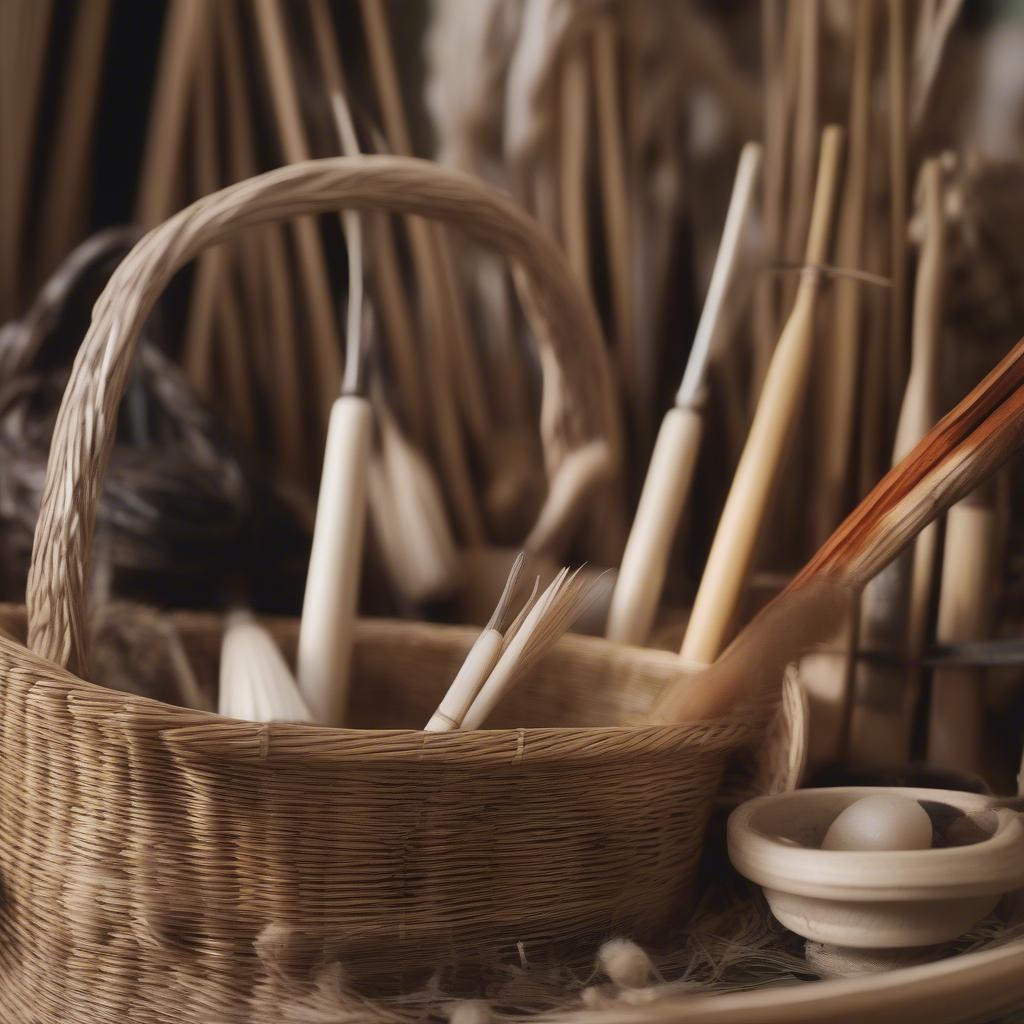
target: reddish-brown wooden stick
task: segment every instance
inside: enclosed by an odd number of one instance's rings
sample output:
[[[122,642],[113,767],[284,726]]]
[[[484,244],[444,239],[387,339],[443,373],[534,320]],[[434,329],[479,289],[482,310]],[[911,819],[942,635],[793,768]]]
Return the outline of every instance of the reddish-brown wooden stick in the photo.
[[[783,666],[834,630],[844,610],[847,595],[860,589],[929,523],[972,490],[1024,443],[1024,339],[878,483],[781,594],[751,622],[719,660],[705,671],[675,682],[654,710],[653,719],[664,723],[701,720],[725,714],[743,703],[771,693],[780,684]]]

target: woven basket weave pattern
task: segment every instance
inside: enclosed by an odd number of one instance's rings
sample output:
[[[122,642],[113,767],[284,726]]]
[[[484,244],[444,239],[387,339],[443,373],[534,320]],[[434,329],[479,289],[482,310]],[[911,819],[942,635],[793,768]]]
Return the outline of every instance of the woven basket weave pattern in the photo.
[[[0,639],[0,750],[1,1006],[4,1024],[128,1021],[241,1022],[264,1010],[277,972],[308,974],[335,960],[354,973],[397,972],[514,954],[518,945],[537,953],[580,941],[587,948],[615,931],[644,936],[679,916],[689,897],[708,815],[728,754],[750,738],[750,723],[718,722],[671,728],[633,727],[679,668],[675,655],[568,637],[561,641],[497,710],[491,731],[428,734],[421,731],[473,639],[472,630],[364,621],[357,630],[350,718],[355,730],[232,722],[92,686],[59,666],[86,664],[85,590],[96,500],[137,333],[162,288],[181,263],[247,225],[344,206],[420,214],[452,222],[495,246],[513,265],[523,304],[558,388],[545,388],[541,432],[551,473],[573,449],[601,438],[614,464],[620,446],[607,364],[595,314],[558,250],[510,200],[472,179],[414,160],[367,158],[292,165],[204,198],[146,236],[118,268],[97,303],[58,417],[29,576],[27,630],[32,651]],[[220,642],[219,617],[184,618],[179,625],[200,677],[213,678]],[[296,623],[276,626],[284,650],[294,653]],[[274,963],[267,962],[267,929],[280,938]]]
[[[86,685],[1,640],[3,777],[0,790],[4,900],[0,924],[5,1020],[210,1020],[203,1007],[216,1007],[219,1020],[244,1020],[249,998],[270,980],[254,944],[267,925],[286,926],[295,939],[282,954],[287,972],[310,972],[335,959],[359,975],[516,955],[516,942],[536,953],[580,940],[588,944],[620,931],[647,935],[682,912],[726,754],[750,735],[729,723],[662,729],[613,728],[612,723],[634,717],[673,671],[673,655],[609,647],[601,641],[571,638],[559,645],[499,709],[497,724],[516,721],[539,727],[436,735],[404,730],[358,731],[229,722]],[[451,669],[472,641],[470,630],[364,621],[357,637],[353,707],[356,720],[382,705],[418,721],[435,705]],[[181,626],[200,669],[220,642],[209,620],[193,615]],[[556,728],[584,713],[607,728]],[[294,646],[294,624],[275,627],[286,649]],[[35,1016],[19,1016],[29,992]]]

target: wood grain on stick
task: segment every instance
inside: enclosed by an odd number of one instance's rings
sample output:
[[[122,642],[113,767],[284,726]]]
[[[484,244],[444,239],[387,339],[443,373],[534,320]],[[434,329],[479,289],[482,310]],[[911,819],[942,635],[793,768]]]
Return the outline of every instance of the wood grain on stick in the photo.
[[[622,643],[645,644],[660,598],[672,543],[689,491],[697,459],[703,428],[703,394],[711,347],[720,326],[725,301],[737,269],[743,235],[751,212],[761,153],[759,145],[748,143],[742,151],[720,245],[703,309],[674,408],[666,414],[659,431],[613,593],[606,633],[607,638]]]
[[[776,347],[751,428],[715,536],[680,653],[691,664],[711,664],[722,649],[748,573],[773,486],[784,457],[785,446],[804,397],[813,348],[815,314],[821,283],[819,264],[825,262],[842,146],[842,131],[833,125],[823,131],[817,183],[805,254],[805,265],[792,311]]]

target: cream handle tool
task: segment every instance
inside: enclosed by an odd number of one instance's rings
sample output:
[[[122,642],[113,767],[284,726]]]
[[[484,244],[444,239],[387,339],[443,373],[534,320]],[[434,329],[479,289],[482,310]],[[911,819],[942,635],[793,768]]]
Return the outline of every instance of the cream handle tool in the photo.
[[[761,146],[748,142],[742,150],[721,240],[704,305],[675,405],[664,417],[656,442],[612,597],[606,632],[607,639],[630,644],[646,643],[662,591],[670,550],[691,485],[703,430],[702,404],[707,366],[724,305],[739,262],[740,247],[750,215],[761,158]]]
[[[367,504],[367,477],[372,435],[373,418],[370,402],[359,394],[343,394],[332,404],[317,507],[315,528],[304,597],[298,645],[297,673],[300,691],[319,724],[337,725],[342,722],[347,699],[354,623],[361,568]]]
[[[805,270],[798,289],[794,306],[773,354],[748,437],[715,536],[683,642],[681,656],[688,664],[711,664],[720,653],[745,582],[775,480],[784,456],[786,443],[804,396],[813,350],[814,324],[822,273],[814,268],[825,261],[839,168],[843,132],[832,125],[823,131],[811,222],[805,253]]]

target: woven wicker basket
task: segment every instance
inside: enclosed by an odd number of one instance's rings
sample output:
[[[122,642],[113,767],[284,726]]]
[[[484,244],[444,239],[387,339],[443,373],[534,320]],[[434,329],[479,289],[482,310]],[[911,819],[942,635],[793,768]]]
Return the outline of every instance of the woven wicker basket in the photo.
[[[568,341],[585,347],[569,381],[578,399],[571,408],[545,403],[549,465],[557,470],[560,454],[614,429],[597,321],[556,250],[512,203],[478,182],[414,160],[326,160],[281,169],[201,200],[147,236],[119,268],[97,304],[58,418],[29,579],[27,621],[29,648],[0,638],[0,1017],[5,1023],[141,1021],[227,1022],[247,1020],[247,1005],[268,980],[253,943],[271,925],[298,937],[281,952],[288,970],[303,972],[336,959],[355,972],[396,971],[547,949],[623,931],[647,937],[680,914],[687,903],[705,826],[727,755],[750,738],[750,724],[718,722],[672,728],[628,727],[679,668],[675,655],[574,638],[561,642],[499,709],[494,730],[430,735],[420,731],[473,637],[464,629],[382,622],[361,622],[356,644],[350,730],[232,722],[97,688],[65,668],[85,664],[85,584],[96,497],[138,327],[176,266],[243,226],[289,215],[369,206],[453,221],[498,247],[517,265],[518,283],[540,341],[564,371]],[[212,669],[220,642],[220,619],[191,616],[182,626],[197,665]],[[286,649],[294,644],[295,623],[276,626]]]

